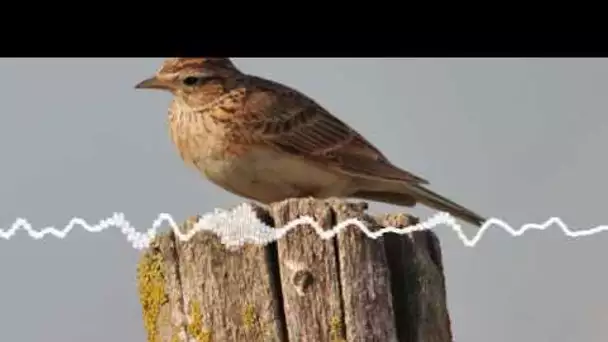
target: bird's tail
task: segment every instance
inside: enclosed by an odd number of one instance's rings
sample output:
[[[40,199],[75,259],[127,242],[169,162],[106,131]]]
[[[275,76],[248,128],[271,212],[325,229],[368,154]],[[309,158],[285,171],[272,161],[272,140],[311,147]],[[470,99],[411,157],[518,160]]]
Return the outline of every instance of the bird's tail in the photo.
[[[430,190],[418,185],[407,185],[402,192],[390,191],[360,191],[354,194],[355,197],[392,204],[408,206],[412,206],[417,203],[421,203],[437,210],[447,212],[456,217],[477,226],[481,226],[486,221],[483,217],[468,209]]]
[[[452,201],[447,198],[421,186],[412,186],[407,189],[412,192],[417,201],[428,206],[441,211],[447,212],[465,221],[480,227],[486,220],[486,219],[474,212]]]

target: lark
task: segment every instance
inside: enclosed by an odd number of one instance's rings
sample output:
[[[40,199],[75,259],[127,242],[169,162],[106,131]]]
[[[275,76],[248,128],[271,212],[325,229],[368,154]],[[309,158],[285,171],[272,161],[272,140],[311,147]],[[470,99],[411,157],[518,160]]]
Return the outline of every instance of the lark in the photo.
[[[228,58],[167,58],[154,75],[136,85],[137,89],[156,89],[170,92],[173,96],[168,115],[171,139],[184,162],[195,169],[218,186],[241,197],[267,204],[290,198],[314,197],[319,198],[356,198],[410,207],[419,203],[451,214],[478,227],[486,220],[472,211],[428,189],[429,182],[423,178],[396,166],[377,148],[359,133],[302,92],[280,83],[243,72]]]

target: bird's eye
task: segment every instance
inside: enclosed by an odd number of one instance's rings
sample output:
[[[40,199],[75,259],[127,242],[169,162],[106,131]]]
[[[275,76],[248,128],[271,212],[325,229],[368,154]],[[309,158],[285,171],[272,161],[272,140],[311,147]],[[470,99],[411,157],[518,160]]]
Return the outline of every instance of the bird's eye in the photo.
[[[193,76],[189,76],[183,79],[183,83],[188,86],[191,86],[197,83],[199,79],[197,77]]]

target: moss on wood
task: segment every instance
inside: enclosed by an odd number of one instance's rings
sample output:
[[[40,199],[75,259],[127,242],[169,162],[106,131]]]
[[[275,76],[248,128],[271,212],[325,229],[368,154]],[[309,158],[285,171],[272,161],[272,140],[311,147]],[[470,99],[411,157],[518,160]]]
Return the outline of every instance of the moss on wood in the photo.
[[[158,330],[157,323],[162,305],[168,301],[165,291],[164,278],[162,264],[162,258],[160,254],[154,253],[152,249],[145,252],[142,258],[138,264],[137,270],[138,288],[144,323],[148,338],[148,342],[157,342]]]

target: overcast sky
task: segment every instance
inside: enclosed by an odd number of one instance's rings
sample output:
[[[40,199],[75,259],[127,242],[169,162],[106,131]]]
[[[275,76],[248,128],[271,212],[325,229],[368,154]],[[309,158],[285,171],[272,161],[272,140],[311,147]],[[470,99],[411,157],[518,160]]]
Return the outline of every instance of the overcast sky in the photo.
[[[557,215],[572,229],[589,229],[608,222],[606,213],[608,121],[608,60],[598,59],[234,59],[243,70],[280,81],[304,91],[363,134],[398,165],[431,181],[431,188],[490,217],[497,217],[516,227],[526,223],[540,223]],[[75,215],[93,223],[120,211],[140,231],[147,230],[160,212],[168,212],[179,222],[190,215],[233,206],[243,201],[213,185],[183,165],[169,139],[166,123],[169,93],[136,91],[132,86],[158,69],[162,59],[0,59],[1,114],[0,121],[0,228],[8,229],[18,216],[25,218],[37,229],[47,226],[64,227]],[[576,239],[566,237],[556,226],[546,231],[530,231],[517,239],[498,229],[491,229],[474,248],[465,247],[448,227],[437,227],[443,248],[450,312],[458,342],[554,341],[605,341],[608,334],[608,276],[604,270],[608,252],[608,232]],[[96,235],[77,228],[64,239],[33,240],[22,231],[8,241],[0,239],[1,281],[0,290],[0,336],[3,341],[27,342],[66,341],[145,341],[135,279],[136,264],[139,255],[116,228]],[[371,212],[409,211],[424,218],[433,213],[428,210],[372,205]],[[476,231],[468,226],[466,233],[472,236]]]

